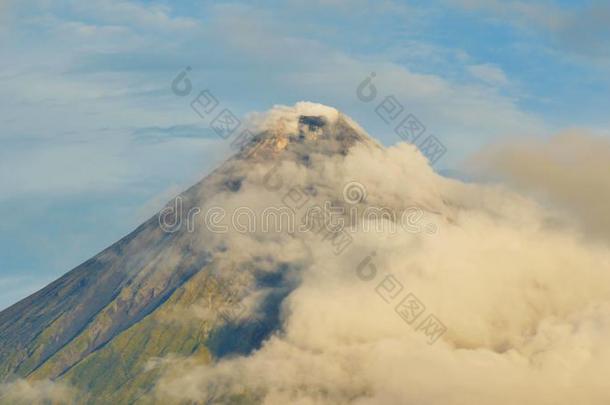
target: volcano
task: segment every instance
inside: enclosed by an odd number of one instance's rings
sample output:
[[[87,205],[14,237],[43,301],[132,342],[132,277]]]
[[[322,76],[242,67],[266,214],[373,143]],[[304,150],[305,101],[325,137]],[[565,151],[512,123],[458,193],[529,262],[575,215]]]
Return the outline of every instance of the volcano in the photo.
[[[220,201],[232,206],[239,204],[245,207],[265,206],[265,199],[280,207],[288,188],[270,184],[282,175],[274,172],[282,164],[315,177],[314,167],[327,160],[346,156],[353,147],[382,148],[350,119],[332,108],[302,102],[293,108],[279,107],[271,111],[256,127],[256,134],[243,142],[240,150],[212,173],[172,201],[159,213],[122,239],[38,292],[0,313],[0,380],[7,381],[23,378],[32,381],[63,381],[87,394],[79,400],[89,403],[132,403],[152,400],[147,395],[159,376],[159,369],[147,367],[150,360],[170,355],[195,357],[207,362],[234,355],[247,355],[259,348],[264,340],[281,329],[280,310],[282,302],[298,282],[298,273],[304,264],[269,256],[264,253],[243,255],[242,241],[228,240],[228,234],[211,232],[203,223],[186,223],[192,213]],[[301,187],[309,197],[333,194],[332,186],[319,181],[311,181]],[[258,240],[265,234],[255,229],[246,239]],[[265,195],[252,196],[252,190],[262,183]]]
[[[330,107],[304,102],[291,107],[279,106],[248,119],[248,129],[234,135],[235,154],[129,235],[38,292],[0,313],[0,404],[294,404],[339,405],[586,404],[607,405],[610,401],[605,374],[610,363],[610,253],[607,244],[590,238],[566,214],[501,185],[468,183],[438,175],[414,144],[381,145],[344,114]]]

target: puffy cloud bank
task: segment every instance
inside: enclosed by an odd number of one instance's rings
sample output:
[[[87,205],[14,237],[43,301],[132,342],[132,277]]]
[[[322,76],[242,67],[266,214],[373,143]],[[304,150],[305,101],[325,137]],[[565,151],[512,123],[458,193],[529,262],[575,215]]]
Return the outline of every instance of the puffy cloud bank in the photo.
[[[34,404],[64,404],[73,403],[78,396],[78,392],[73,388],[60,382],[53,382],[49,380],[30,381],[23,379],[19,379],[9,383],[0,384],[0,403],[5,404],[27,405]],[[84,398],[81,394],[80,399]]]
[[[578,136],[487,155],[490,161],[526,188],[538,187],[549,198],[583,219],[576,228],[562,210],[554,210],[503,186],[463,183],[437,175],[414,147],[404,144],[386,149],[362,142],[343,155],[312,149],[305,164],[287,158],[273,171],[282,187],[267,187],[273,162],[262,160],[247,167],[235,166],[235,174],[243,176],[239,190],[219,194],[205,201],[206,206],[236,207],[246,205],[256,210],[279,205],[294,186],[316,201],[330,200],[342,204],[344,184],[356,181],[366,187],[366,199],[356,205],[385,207],[398,213],[416,205],[426,213],[423,220],[436,223],[439,232],[364,232],[361,216],[349,224],[353,243],[338,254],[331,241],[314,232],[198,234],[200,244],[223,243],[234,262],[252,262],[266,256],[270,262],[291,264],[287,266],[268,266],[264,271],[291,273],[285,277],[294,287],[281,303],[280,325],[259,350],[247,355],[219,358],[211,364],[171,357],[160,362],[165,371],[154,392],[163,401],[192,401],[204,403],[226,403],[246,398],[262,404],[458,404],[610,404],[607,376],[610,367],[610,251],[606,243],[592,243],[582,231],[605,232],[593,214],[604,215],[594,196],[609,203],[607,173],[600,151]],[[432,314],[446,327],[445,333],[435,335],[421,325]],[[405,298],[413,297],[418,305],[405,308]],[[590,151],[601,160],[585,163]],[[280,116],[291,113],[285,108]]]
[[[472,166],[476,171],[499,177],[506,182],[521,190],[542,198],[548,203],[564,211],[564,216],[569,220],[579,223],[582,231],[589,235],[610,240],[610,215],[608,215],[608,204],[610,200],[610,142],[608,138],[571,130],[546,140],[528,139],[513,140],[506,144],[495,145],[484,150],[473,159]]]

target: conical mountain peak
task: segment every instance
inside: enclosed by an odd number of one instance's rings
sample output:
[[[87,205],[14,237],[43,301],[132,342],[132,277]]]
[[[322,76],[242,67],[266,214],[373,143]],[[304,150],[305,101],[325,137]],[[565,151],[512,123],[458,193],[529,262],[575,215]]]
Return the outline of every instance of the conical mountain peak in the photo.
[[[295,153],[302,158],[311,153],[319,153],[329,155],[338,153],[345,154],[353,146],[357,144],[365,144],[369,146],[379,146],[364,130],[349,117],[332,107],[310,102],[300,102],[291,107],[283,106],[276,106],[265,113],[252,116],[250,122],[251,130],[255,135],[244,147],[241,152],[241,156],[267,159],[281,154],[285,151]]]

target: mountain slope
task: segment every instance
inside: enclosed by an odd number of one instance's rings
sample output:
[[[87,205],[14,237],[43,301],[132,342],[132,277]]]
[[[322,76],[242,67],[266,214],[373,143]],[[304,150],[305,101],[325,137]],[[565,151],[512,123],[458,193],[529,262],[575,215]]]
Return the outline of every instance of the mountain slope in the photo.
[[[204,361],[236,353],[247,353],[259,347],[263,339],[277,327],[280,301],[291,291],[280,278],[297,268],[299,264],[270,261],[268,257],[242,261],[235,259],[235,252],[228,250],[221,237],[213,242],[201,244],[201,233],[182,227],[175,232],[165,232],[159,225],[159,219],[156,215],[126,237],[40,291],[0,313],[0,380],[9,381],[18,377],[34,380],[48,379],[67,382],[88,394],[90,403],[133,403],[151,389],[159,371],[146,369],[151,360],[169,355],[184,356],[196,355]],[[258,127],[258,133],[240,152],[199,183],[181,195],[180,215],[186,216],[195,207],[201,207],[220,196],[237,194],[250,171],[255,167],[286,162],[307,168],[316,156],[344,156],[356,144],[374,148],[380,147],[347,118],[332,109],[314,105],[302,105],[292,109],[276,108]],[[262,288],[272,290],[261,304],[265,319],[234,319],[218,316],[219,308],[226,304],[227,289],[240,300],[253,290]],[[189,320],[194,305],[206,314]],[[322,115],[305,115],[311,112],[321,111]],[[171,202],[166,209],[171,209],[176,202]],[[275,279],[268,274],[280,274]]]

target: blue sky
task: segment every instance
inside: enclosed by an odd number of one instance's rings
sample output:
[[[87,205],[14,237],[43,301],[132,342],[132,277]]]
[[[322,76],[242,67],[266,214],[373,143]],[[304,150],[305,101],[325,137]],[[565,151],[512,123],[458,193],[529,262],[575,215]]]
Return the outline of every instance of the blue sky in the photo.
[[[490,142],[513,136],[545,137],[575,127],[610,137],[610,3],[599,1],[550,1],[450,0],[432,1],[306,0],[235,2],[185,1],[164,2],[107,0],[77,1],[0,1],[0,208],[4,214],[0,229],[0,309],[38,289],[128,233],[182,189],[195,182],[228,154],[228,144],[214,135],[189,107],[187,100],[171,93],[170,83],[188,65],[194,90],[210,89],[220,101],[238,115],[304,100],[326,103],[346,112],[387,146],[401,140],[375,114],[373,106],[356,99],[356,87],[373,71],[380,95],[393,95],[447,146],[448,152],[436,166],[440,169],[456,169],[471,154]]]

